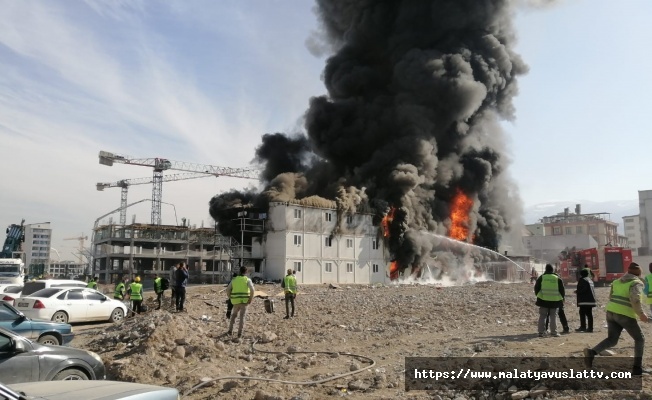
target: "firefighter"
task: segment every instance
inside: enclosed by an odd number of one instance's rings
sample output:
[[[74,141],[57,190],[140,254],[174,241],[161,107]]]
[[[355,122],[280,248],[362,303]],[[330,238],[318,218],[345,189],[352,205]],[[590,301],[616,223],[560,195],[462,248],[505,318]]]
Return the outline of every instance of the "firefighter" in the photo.
[[[97,282],[99,279],[97,276],[95,277],[90,279],[90,280],[87,285],[87,288],[96,289],[97,289]]]
[[[296,278],[292,269],[288,269],[285,277],[283,281],[282,287],[284,288],[285,296],[286,315],[283,319],[288,319],[294,317],[295,309],[295,303],[294,301],[296,296],[297,290]],[[291,305],[291,314],[290,311],[290,303]]]
[[[608,337],[592,348],[585,348],[583,352],[586,369],[591,369],[594,357],[602,351],[615,346],[618,342],[623,329],[634,339],[634,361],[632,369],[632,375],[643,375],[642,361],[645,342],[644,335],[638,323],[637,318],[644,322],[648,322],[649,318],[646,314],[641,303],[641,296],[644,285],[640,278],[642,271],[637,263],[632,262],[628,268],[628,272],[612,283],[609,300],[606,309],[606,317],[608,328]]]
[[[536,305],[539,306],[539,314],[538,327],[539,337],[543,337],[546,331],[545,326],[546,319],[550,320],[550,332],[552,336],[561,336],[557,331],[557,309],[561,307],[563,303],[565,292],[562,280],[554,273],[554,267],[550,264],[545,265],[545,273],[538,278],[535,284],[534,289],[537,298]]]
[[[136,313],[140,314],[142,310],[143,290],[142,284],[140,282],[141,280],[139,276],[136,276],[130,286],[128,291],[133,307],[131,316],[135,316]]]
[[[127,277],[121,277],[120,280],[115,287],[114,294],[114,299],[120,300],[123,301],[126,294],[126,287]]]

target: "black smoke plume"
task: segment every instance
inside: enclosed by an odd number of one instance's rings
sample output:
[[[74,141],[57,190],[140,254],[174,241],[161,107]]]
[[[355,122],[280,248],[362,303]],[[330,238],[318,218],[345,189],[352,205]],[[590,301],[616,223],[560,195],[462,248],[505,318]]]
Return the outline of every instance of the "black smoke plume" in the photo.
[[[286,201],[318,197],[348,213],[367,208],[377,213],[376,222],[392,207],[397,208],[390,230],[389,249],[402,269],[422,263],[425,249],[432,249],[432,235],[421,235],[423,231],[446,235],[450,226],[450,203],[459,189],[475,201],[469,220],[469,241],[491,248],[497,248],[501,238],[520,216],[520,201],[511,181],[505,174],[508,161],[499,120],[514,118],[512,99],[517,93],[516,78],[528,69],[513,49],[515,36],[512,27],[512,0],[317,0],[316,12],[320,18],[325,38],[336,52],[327,60],[323,77],[329,95],[312,98],[305,116],[306,135],[266,134],[256,152],[256,162],[262,165],[265,190],[260,193],[228,193],[215,196],[210,202],[210,213],[219,223],[223,207],[251,204],[263,206],[270,200]]]

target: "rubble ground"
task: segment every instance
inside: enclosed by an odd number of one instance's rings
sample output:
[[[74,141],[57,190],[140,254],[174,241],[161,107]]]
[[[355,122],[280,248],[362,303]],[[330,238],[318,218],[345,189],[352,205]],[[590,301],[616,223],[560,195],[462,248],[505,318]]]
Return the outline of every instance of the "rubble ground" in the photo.
[[[163,310],[154,310],[154,298],[146,294],[146,304],[152,310],[118,324],[94,328],[76,336],[71,345],[97,352],[104,359],[109,379],[175,387],[188,399],[210,399],[301,400],[346,397],[353,399],[519,399],[524,398],[577,399],[651,399],[652,377],[643,376],[643,392],[625,391],[552,391],[545,388],[545,383],[533,381],[520,387],[506,383],[509,391],[495,392],[488,390],[458,391],[442,389],[406,392],[404,383],[405,357],[581,357],[583,348],[597,343],[606,337],[604,305],[607,301],[609,288],[595,288],[601,306],[594,310],[596,332],[539,338],[537,332],[538,309],[534,304],[533,286],[528,283],[481,282],[473,285],[444,287],[431,285],[350,285],[339,287],[324,285],[304,285],[296,298],[296,317],[285,321],[285,309],[280,285],[259,285],[255,288],[275,298],[275,313],[265,313],[264,299],[257,297],[249,307],[243,338],[239,341],[227,336],[226,299],[223,284],[188,287],[186,312],[176,313],[165,307],[171,303],[167,296]],[[565,309],[572,331],[580,325],[573,287],[568,287]],[[633,357],[633,340],[624,332],[613,353],[623,357]],[[652,366],[649,350],[644,357],[644,366]]]

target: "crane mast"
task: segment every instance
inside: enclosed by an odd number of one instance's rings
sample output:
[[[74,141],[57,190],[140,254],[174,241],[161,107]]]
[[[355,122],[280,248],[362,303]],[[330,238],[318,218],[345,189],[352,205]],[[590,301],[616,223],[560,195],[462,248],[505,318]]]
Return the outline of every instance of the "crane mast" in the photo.
[[[126,216],[128,196],[128,187],[135,185],[140,185],[154,183],[154,177],[145,177],[143,178],[123,179],[115,182],[107,183],[98,182],[96,185],[97,191],[102,191],[107,188],[117,187],[121,188],[120,211],[120,225],[126,225]],[[180,174],[162,175],[162,182],[168,182],[173,181],[195,179],[214,176],[204,173],[184,173]],[[162,184],[159,190],[162,192]],[[162,200],[159,197],[159,204]],[[154,195],[151,200],[154,201]]]
[[[99,151],[99,163],[103,165],[111,166],[115,163],[144,166],[153,168],[152,187],[152,204],[151,223],[154,225],[161,225],[161,219],[162,184],[164,181],[164,177],[163,172],[167,170],[183,171],[215,176],[226,176],[250,179],[258,179],[260,172],[257,168],[232,168],[186,162],[174,161],[163,158],[139,158],[103,151]],[[125,198],[124,202],[126,205],[126,193],[123,191]]]

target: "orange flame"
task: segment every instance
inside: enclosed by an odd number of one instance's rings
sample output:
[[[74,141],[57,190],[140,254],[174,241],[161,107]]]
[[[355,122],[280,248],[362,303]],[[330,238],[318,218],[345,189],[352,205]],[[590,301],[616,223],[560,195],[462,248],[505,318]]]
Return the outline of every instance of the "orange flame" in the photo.
[[[381,224],[383,231],[383,236],[387,239],[390,235],[389,227],[394,217],[395,209],[393,206],[388,213],[384,216],[381,222]]]
[[[459,189],[458,188],[456,194],[454,197],[451,204],[451,226],[449,232],[449,237],[459,240],[467,240],[469,235],[469,228],[468,224],[469,220],[469,213],[473,205],[473,200]]]
[[[399,276],[399,266],[397,261],[393,261],[390,263],[389,270],[389,274],[390,280],[397,280]]]

